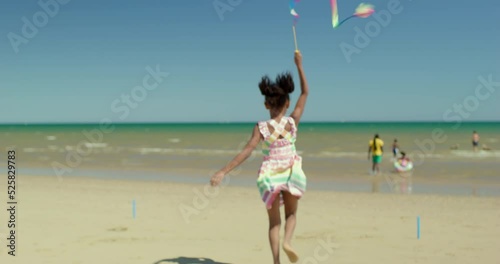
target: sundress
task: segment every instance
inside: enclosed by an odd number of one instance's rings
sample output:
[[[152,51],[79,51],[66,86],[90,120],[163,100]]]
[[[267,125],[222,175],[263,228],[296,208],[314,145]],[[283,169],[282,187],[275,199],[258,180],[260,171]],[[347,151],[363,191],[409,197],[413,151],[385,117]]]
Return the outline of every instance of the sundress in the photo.
[[[263,137],[262,150],[264,156],[257,181],[257,185],[262,199],[268,209],[272,208],[272,204],[278,196],[280,199],[280,205],[283,205],[282,191],[286,191],[299,198],[301,198],[306,189],[306,177],[302,169],[302,158],[296,152],[295,143],[297,135],[297,128],[293,118],[284,116],[278,124],[275,120],[263,121],[258,123],[259,129]],[[285,128],[288,122],[291,126],[291,130],[287,131]],[[270,132],[268,124],[274,128],[273,134]]]

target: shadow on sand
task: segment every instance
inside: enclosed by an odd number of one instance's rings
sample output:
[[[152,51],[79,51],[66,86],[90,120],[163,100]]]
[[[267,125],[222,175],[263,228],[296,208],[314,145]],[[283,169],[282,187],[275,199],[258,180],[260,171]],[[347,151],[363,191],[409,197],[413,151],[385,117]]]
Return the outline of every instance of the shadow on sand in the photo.
[[[178,257],[178,258],[172,259],[166,259],[153,263],[156,264],[165,264],[169,263],[184,264],[231,264],[229,263],[218,262],[211,259],[201,258],[180,257]]]

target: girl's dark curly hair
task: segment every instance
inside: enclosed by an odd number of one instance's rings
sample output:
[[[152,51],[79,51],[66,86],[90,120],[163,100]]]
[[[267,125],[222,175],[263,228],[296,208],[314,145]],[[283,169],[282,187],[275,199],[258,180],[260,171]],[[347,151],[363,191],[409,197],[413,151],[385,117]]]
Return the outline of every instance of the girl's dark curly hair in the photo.
[[[270,108],[275,109],[280,109],[284,107],[287,101],[289,101],[289,94],[294,91],[294,84],[292,76],[288,71],[277,76],[275,82],[272,82],[268,76],[263,76],[259,86],[261,92],[265,97],[265,102]]]

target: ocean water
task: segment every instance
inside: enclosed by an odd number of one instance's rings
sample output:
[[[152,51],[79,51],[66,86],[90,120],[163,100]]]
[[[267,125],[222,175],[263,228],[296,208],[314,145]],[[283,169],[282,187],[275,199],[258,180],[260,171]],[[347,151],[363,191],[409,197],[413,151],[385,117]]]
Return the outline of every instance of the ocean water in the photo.
[[[87,171],[99,171],[119,177],[127,172],[140,178],[153,174],[160,179],[165,175],[187,175],[204,179],[227,162],[243,148],[250,136],[255,123],[230,123],[226,124],[115,124],[112,131],[103,129],[99,124],[71,125],[0,125],[1,147],[5,151],[15,149],[17,153],[17,162],[26,172],[48,175],[83,174]],[[364,181],[369,177],[370,162],[367,158],[368,142],[377,132],[385,143],[382,171],[388,174],[392,171],[392,141],[397,138],[401,149],[413,159],[416,165],[412,176],[414,181],[459,183],[460,182],[491,186],[500,183],[500,122],[463,123],[458,126],[452,123],[388,123],[301,123],[298,132],[297,149],[303,158],[303,167],[311,182]],[[261,160],[260,149],[256,149],[248,162],[235,172],[241,179],[253,182]],[[480,146],[488,150],[472,151],[471,136],[474,129],[481,135]]]

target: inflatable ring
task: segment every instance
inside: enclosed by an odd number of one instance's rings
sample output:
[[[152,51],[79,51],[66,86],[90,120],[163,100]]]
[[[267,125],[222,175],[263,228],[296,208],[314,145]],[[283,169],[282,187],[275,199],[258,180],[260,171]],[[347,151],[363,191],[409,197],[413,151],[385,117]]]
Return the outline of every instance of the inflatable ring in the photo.
[[[409,171],[413,169],[413,163],[411,161],[406,163],[405,166],[404,166],[397,161],[394,162],[394,166],[396,170],[396,171],[401,172],[405,172]]]

